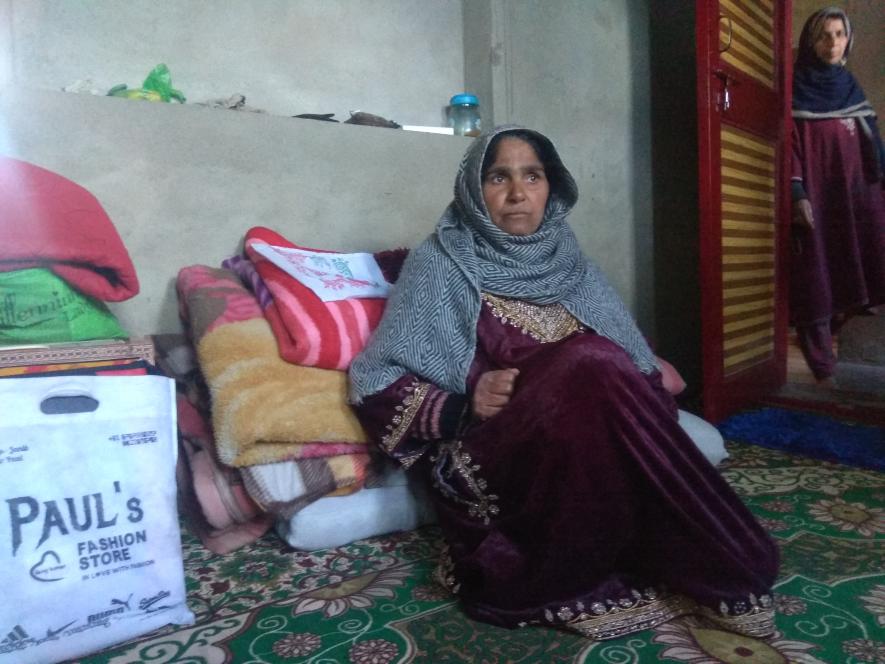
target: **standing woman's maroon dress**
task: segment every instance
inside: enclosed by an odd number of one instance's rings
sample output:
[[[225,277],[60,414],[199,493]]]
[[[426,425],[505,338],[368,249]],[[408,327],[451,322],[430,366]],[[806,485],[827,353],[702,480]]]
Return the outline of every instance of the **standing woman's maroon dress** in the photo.
[[[814,49],[828,21],[841,21],[848,41],[843,56],[848,57],[855,36],[848,16],[840,8],[828,7],[810,16],[802,30],[793,81],[792,184],[794,205],[804,198],[810,203],[814,227],[794,223],[792,227],[792,251],[790,259],[790,317],[807,363],[817,379],[832,377],[837,360],[833,352],[833,332],[846,317],[868,308],[885,303],[885,201],[882,181],[885,156],[875,113],[853,75],[842,63],[830,64],[821,60]]]
[[[795,324],[829,323],[834,315],[849,313],[861,307],[885,303],[885,204],[881,182],[869,175],[870,166],[865,164],[862,147],[865,140],[860,122],[856,117],[835,119],[795,119],[792,135],[793,153],[793,182],[801,181],[814,212],[815,229],[794,226],[791,262],[791,318]]]

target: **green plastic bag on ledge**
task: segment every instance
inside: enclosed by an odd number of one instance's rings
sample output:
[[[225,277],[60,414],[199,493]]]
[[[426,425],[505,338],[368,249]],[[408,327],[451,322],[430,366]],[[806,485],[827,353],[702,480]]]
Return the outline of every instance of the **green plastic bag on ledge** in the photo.
[[[45,268],[29,268],[0,273],[0,345],[42,344],[101,339],[116,339],[129,337],[119,324],[116,318],[102,301],[85,295],[74,289],[64,280]]]
[[[187,102],[185,97],[179,90],[172,88],[171,74],[167,66],[161,63],[156,66],[148,75],[140,89],[128,89],[125,83],[115,86],[108,91],[108,96],[120,97],[130,99],[138,99],[157,102],[169,102],[173,99],[181,103]]]

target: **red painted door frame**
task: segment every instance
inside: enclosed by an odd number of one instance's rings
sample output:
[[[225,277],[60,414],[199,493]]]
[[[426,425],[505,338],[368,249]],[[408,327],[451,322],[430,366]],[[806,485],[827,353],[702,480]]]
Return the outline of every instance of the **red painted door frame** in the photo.
[[[716,422],[779,388],[786,381],[788,256],[790,200],[789,193],[790,153],[789,149],[791,64],[791,1],[774,1],[773,47],[775,91],[723,61],[720,55],[720,20],[725,20],[718,0],[696,0],[697,98],[698,107],[701,307],[702,311],[703,398],[704,414],[709,421]],[[775,176],[774,348],[770,358],[736,373],[726,374],[724,365],[723,238],[722,222],[721,129],[723,124],[776,143]],[[727,110],[723,108],[723,83],[728,82],[730,101]]]

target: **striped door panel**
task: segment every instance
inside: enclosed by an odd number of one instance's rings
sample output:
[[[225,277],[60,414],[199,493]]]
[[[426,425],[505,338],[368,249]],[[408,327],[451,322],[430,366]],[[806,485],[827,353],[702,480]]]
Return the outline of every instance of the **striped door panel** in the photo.
[[[771,0],[720,0],[720,10],[724,18],[719,22],[721,56],[722,60],[771,88],[774,88],[774,66],[775,68],[773,29],[774,11]]]
[[[773,143],[723,124],[721,130],[722,269],[723,279],[723,352],[724,374],[732,374],[771,358],[774,351],[775,215],[775,147]]]

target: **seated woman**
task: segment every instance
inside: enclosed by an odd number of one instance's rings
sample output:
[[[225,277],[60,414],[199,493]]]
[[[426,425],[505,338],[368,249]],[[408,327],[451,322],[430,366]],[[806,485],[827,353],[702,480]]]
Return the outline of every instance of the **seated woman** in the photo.
[[[663,386],[655,358],[628,312],[598,269],[582,253],[565,218],[577,200],[576,184],[549,140],[538,132],[503,126],[473,141],[456,177],[455,196],[430,237],[409,255],[377,331],[350,368],[351,400],[363,425],[389,456],[430,473],[437,512],[447,544],[438,574],[475,619],[506,627],[540,624],[569,628],[595,639],[620,637],[688,613],[703,613],[722,627],[759,637],[774,631],[771,591],[779,563],[776,547],[743,504],[678,425],[676,403]]]

